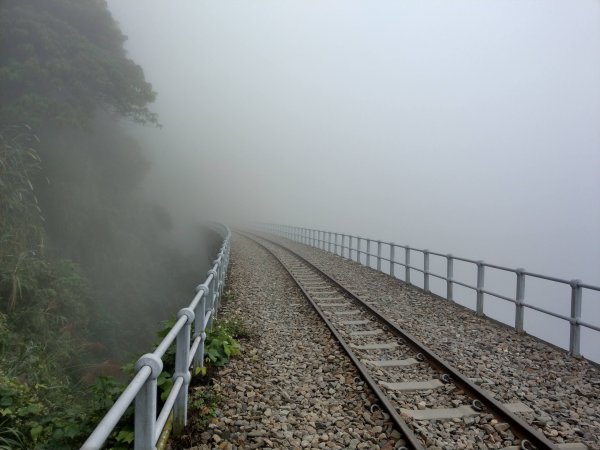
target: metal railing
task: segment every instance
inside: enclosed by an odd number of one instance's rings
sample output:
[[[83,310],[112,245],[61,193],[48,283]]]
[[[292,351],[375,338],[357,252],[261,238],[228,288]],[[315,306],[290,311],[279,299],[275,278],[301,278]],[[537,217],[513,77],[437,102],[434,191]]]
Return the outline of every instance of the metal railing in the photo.
[[[207,330],[216,316],[224,286],[229,257],[231,232],[226,226],[218,225],[215,230],[223,237],[223,242],[205,281],[196,288],[196,294],[188,307],[181,309],[178,313],[176,322],[154,351],[141,356],[135,366],[135,375],[131,381],[83,445],[82,450],[100,449],[130,405],[135,401],[134,412],[134,450],[154,449],[172,412],[173,416],[173,430],[175,434],[179,433],[187,423],[188,388],[191,378],[190,367],[202,368],[204,361],[204,346]],[[157,380],[163,368],[162,358],[174,341],[176,346],[175,371],[173,377],[173,386],[157,417]]]
[[[377,271],[382,271],[382,261],[389,262],[389,275],[395,277],[396,266],[404,267],[404,281],[411,284],[411,270],[423,273],[423,291],[430,292],[430,278],[434,277],[446,282],[445,299],[454,300],[453,288],[455,284],[476,292],[476,305],[475,310],[478,315],[484,315],[484,294],[515,304],[514,328],[519,332],[524,332],[524,310],[528,308],[566,321],[570,323],[569,353],[574,356],[581,356],[580,346],[581,342],[581,326],[599,332],[600,327],[583,321],[581,317],[583,292],[587,290],[600,292],[600,287],[586,284],[579,280],[567,280],[529,272],[521,268],[515,269],[479,261],[431,251],[393,243],[327,231],[283,225],[266,224],[259,226],[262,230],[345,257],[353,260],[353,253],[357,262],[361,263],[361,255],[365,255],[366,265],[371,267],[371,257],[377,258]],[[569,286],[571,290],[571,312],[569,316],[563,315],[526,302],[525,297],[525,282],[527,277],[544,280]],[[516,274],[515,298],[513,298],[485,289],[485,268],[490,268]],[[476,285],[471,285],[454,279],[454,260],[476,265]],[[446,277],[430,271],[430,259],[431,255],[446,258]],[[411,257],[412,253],[421,253],[423,257],[423,267],[411,266]],[[382,246],[388,246],[389,259],[382,256]],[[401,249],[403,262],[396,259],[396,249]],[[376,253],[371,253],[372,244],[376,244]],[[366,249],[362,250],[364,241]]]

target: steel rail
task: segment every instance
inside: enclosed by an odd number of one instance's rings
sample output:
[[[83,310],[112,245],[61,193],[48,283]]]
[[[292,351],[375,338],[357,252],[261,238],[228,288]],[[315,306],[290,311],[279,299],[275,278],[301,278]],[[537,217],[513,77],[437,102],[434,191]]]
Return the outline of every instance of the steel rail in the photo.
[[[502,404],[491,396],[484,390],[475,384],[468,378],[416,338],[396,324],[387,320],[383,314],[360,298],[358,294],[343,285],[339,281],[316,266],[292,250],[281,244],[259,235],[251,234],[286,251],[305,264],[346,294],[375,316],[380,323],[385,326],[393,333],[402,338],[406,344],[425,356],[432,366],[438,370],[450,374],[454,383],[459,385],[475,399],[479,400],[499,417],[509,424],[515,436],[527,441],[538,450],[559,450],[558,446],[550,441],[540,432],[536,430],[524,420],[512,413]],[[304,293],[304,291],[293,275],[292,276]],[[286,267],[280,259],[276,257],[284,267]],[[262,247],[266,247],[259,243]]]
[[[582,327],[597,331],[600,326],[581,320],[584,292],[593,291],[600,292],[600,287],[585,283],[577,279],[568,280],[527,271],[522,268],[512,268],[479,260],[452,255],[395,243],[335,232],[267,223],[257,224],[259,229],[320,249],[363,264],[363,254],[366,260],[363,265],[396,277],[395,270],[399,268],[404,271],[404,282],[430,293],[429,282],[432,276],[446,282],[445,298],[454,302],[454,286],[462,286],[476,291],[477,300],[474,308],[479,316],[485,316],[484,306],[486,295],[509,301],[514,307],[514,329],[519,333],[525,333],[525,310],[528,308],[568,321],[570,330],[568,347],[562,347],[575,357],[581,357],[581,331]],[[570,301],[571,313],[569,317],[559,315],[540,306],[532,307],[525,303],[525,283],[530,278],[569,286],[571,291]],[[516,292],[514,300],[502,294],[485,289],[485,270],[491,269],[493,274],[500,270],[516,276],[515,284]],[[475,265],[478,286],[472,286],[453,278],[455,262]],[[447,278],[431,272],[429,260],[431,256],[445,258]],[[423,258],[423,269],[410,264],[411,254],[421,253]],[[423,286],[410,281],[412,272],[420,272],[423,277]],[[401,250],[404,254],[404,262],[396,261],[396,250]],[[387,245],[389,258],[383,256],[382,247]],[[389,263],[389,270],[382,270],[382,261]],[[371,244],[377,244],[377,253],[371,253]],[[371,257],[376,258],[376,267],[370,263]]]
[[[408,425],[397,412],[394,406],[369,373],[367,369],[359,360],[343,337],[339,333],[314,300],[310,293],[306,291],[301,282],[292,272],[284,262],[270,249],[246,233],[239,233],[252,241],[264,249],[277,260],[298,286],[313,308],[319,315],[344,350],[381,403],[385,408],[402,433],[404,438],[408,441],[414,450],[425,450],[423,446]],[[399,447],[398,450],[407,449],[404,447]]]

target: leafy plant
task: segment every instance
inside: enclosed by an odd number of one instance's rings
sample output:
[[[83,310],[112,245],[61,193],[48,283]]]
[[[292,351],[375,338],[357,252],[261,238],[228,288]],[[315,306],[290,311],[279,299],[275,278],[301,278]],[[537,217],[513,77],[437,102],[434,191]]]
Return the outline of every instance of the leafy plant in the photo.
[[[41,159],[32,144],[38,140],[28,125],[19,126],[6,126],[0,130],[0,263],[12,267],[11,291],[8,303],[14,308],[19,289],[18,270],[23,259],[32,254],[43,253],[44,246],[43,219],[33,183],[34,176],[41,170]]]
[[[22,433],[18,429],[11,427],[7,425],[8,420],[0,420],[0,450],[10,450],[18,448],[25,448],[25,444],[24,442]]]
[[[208,362],[216,366],[222,366],[229,362],[231,357],[239,355],[241,352],[241,347],[239,341],[236,340],[225,327],[217,325],[208,333],[205,345],[205,354]]]
[[[250,337],[250,333],[242,317],[234,316],[226,320],[217,322],[217,326],[223,328],[229,334],[233,337],[237,339],[241,339]]]
[[[195,412],[200,418],[209,419],[215,416],[217,407],[220,401],[220,396],[209,386],[197,388],[191,393],[189,403],[189,408],[191,412]]]

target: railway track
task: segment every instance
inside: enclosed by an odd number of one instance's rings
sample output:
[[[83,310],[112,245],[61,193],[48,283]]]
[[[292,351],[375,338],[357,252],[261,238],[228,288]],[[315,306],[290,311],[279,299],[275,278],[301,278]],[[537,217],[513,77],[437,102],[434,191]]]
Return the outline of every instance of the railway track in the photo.
[[[372,304],[361,299],[354,289],[345,286],[285,246],[255,234],[241,233],[247,238],[264,248],[279,261],[329,328],[379,400],[382,409],[396,425],[403,436],[397,449],[422,450],[429,447],[438,448],[441,441],[447,449],[476,448],[489,448],[511,450],[556,450],[560,449],[585,450],[584,444],[555,444],[515,413],[528,409],[522,403],[502,404],[430,349],[396,324],[388,321]],[[425,407],[435,401],[436,408]]]

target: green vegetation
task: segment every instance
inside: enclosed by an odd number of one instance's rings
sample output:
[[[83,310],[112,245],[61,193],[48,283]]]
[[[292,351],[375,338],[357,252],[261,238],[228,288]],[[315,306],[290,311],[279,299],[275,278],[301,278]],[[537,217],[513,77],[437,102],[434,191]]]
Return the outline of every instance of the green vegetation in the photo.
[[[157,126],[157,116],[147,106],[156,98],[140,67],[128,58],[123,46],[125,39],[102,0],[4,0],[0,5],[0,449],[76,449],[113,402],[126,378],[119,366],[149,349],[159,322],[189,301],[202,273],[201,235],[188,246],[196,250],[183,252],[170,243],[171,219],[163,209],[144,198],[141,185],[149,166],[141,147],[120,128],[123,119]],[[123,425],[108,444],[112,448],[127,448],[131,438],[130,417],[124,417]],[[161,389],[169,390],[169,372],[161,378]]]
[[[239,343],[235,337],[235,330],[239,329],[242,324],[235,322],[219,322],[215,321],[213,328],[207,335],[205,353],[208,361],[216,366],[222,366],[229,362],[230,358],[241,354],[241,348]]]
[[[0,52],[2,59],[0,70],[0,123],[27,123],[35,127],[62,124],[81,127],[88,124],[94,117],[99,108],[142,122],[156,123],[157,117],[147,109],[147,104],[154,100],[155,95],[150,84],[145,81],[142,69],[127,57],[123,45],[125,39],[102,0],[3,0],[0,18]]]
[[[217,415],[220,399],[210,383],[210,379],[220,367],[228,363],[232,357],[239,355],[242,351],[239,339],[249,338],[249,333],[242,318],[234,316],[227,319],[219,319],[214,321],[212,327],[207,333],[205,362],[207,370],[201,376],[198,372],[192,380],[192,387],[188,404],[188,426],[181,436],[173,437],[170,448],[189,448],[199,444],[201,432],[206,429],[210,421]],[[228,300],[225,294],[224,301]]]

